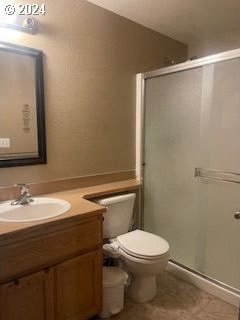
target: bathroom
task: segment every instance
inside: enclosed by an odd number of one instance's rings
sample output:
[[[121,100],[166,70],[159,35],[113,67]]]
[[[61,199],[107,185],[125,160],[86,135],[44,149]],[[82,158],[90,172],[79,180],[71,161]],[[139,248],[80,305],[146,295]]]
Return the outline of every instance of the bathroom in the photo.
[[[38,26],[35,34],[13,29],[8,25],[0,25],[0,42],[34,49],[42,53],[43,75],[41,90],[42,118],[38,133],[42,138],[40,162],[14,158],[7,160],[2,155],[8,148],[0,146],[0,202],[13,201],[19,198],[19,183],[28,184],[33,197],[45,195],[51,197],[76,202],[69,212],[73,216],[61,226],[54,218],[33,223],[14,223],[0,222],[0,281],[0,297],[9,308],[0,307],[0,320],[11,320],[17,317],[8,310],[15,307],[21,320],[20,312],[33,293],[27,289],[24,294],[11,298],[12,286],[19,288],[23,280],[37,273],[42,285],[50,287],[46,294],[48,315],[37,309],[34,299],[27,307],[28,319],[72,319],[68,308],[64,317],[63,302],[69,299],[78,304],[71,290],[65,297],[61,278],[68,266],[67,261],[85,253],[98,264],[101,259],[101,239],[95,235],[101,235],[101,207],[88,199],[132,193],[136,193],[134,213],[136,228],[142,228],[163,238],[169,243],[171,260],[165,272],[158,276],[157,298],[145,303],[136,303],[126,295],[124,309],[111,318],[119,319],[149,319],[238,319],[239,283],[238,267],[240,250],[235,236],[239,230],[239,222],[233,217],[239,207],[237,184],[218,182],[201,178],[201,174],[210,174],[199,169],[217,169],[225,172],[217,175],[217,179],[231,180],[226,172],[237,172],[233,165],[239,160],[237,151],[233,152],[233,144],[238,145],[238,127],[230,126],[233,120],[237,126],[238,110],[216,116],[220,124],[218,129],[205,103],[199,103],[195,114],[190,105],[195,96],[204,95],[212,88],[212,69],[202,61],[200,65],[204,68],[202,75],[195,74],[190,82],[185,76],[176,82],[174,76],[182,73],[191,74],[195,67],[166,75],[159,88],[166,88],[162,92],[163,100],[170,99],[169,105],[178,104],[180,98],[187,106],[174,109],[173,114],[164,111],[154,114],[154,106],[150,109],[148,102],[159,100],[161,96],[153,96],[150,89],[155,86],[160,77],[151,73],[164,67],[177,68],[177,64],[192,58],[187,64],[197,64],[198,59],[240,48],[239,2],[234,0],[188,1],[123,1],[86,0],[72,1],[47,1],[34,1],[40,8],[44,3],[45,13],[31,16],[37,21]],[[91,256],[87,249],[77,248],[73,253],[74,241],[64,244],[60,233],[67,229],[75,230],[75,225],[81,229],[82,242],[93,243],[91,248],[96,254]],[[155,125],[158,119],[163,121],[159,129],[165,139],[161,145],[163,152],[153,153],[154,145],[160,138],[151,131],[150,122]],[[101,302],[101,296],[92,311],[80,311],[76,319],[86,319],[100,312]],[[220,154],[218,167],[209,164],[209,150],[213,146],[217,145],[216,155]],[[61,294],[57,308],[51,301],[55,299],[56,285],[48,285],[55,281],[59,283]],[[83,215],[88,212],[88,219],[82,218],[88,230],[83,229],[82,220],[73,213],[74,208]],[[215,137],[224,133],[220,140],[227,148],[221,151],[221,144],[214,139],[209,143],[209,136]],[[183,84],[180,94],[171,100],[177,82]],[[25,1],[3,1],[6,5],[10,4],[17,6],[30,3]],[[46,262],[36,257],[35,252],[44,254],[48,248]],[[187,185],[182,175],[188,174],[188,164],[192,181]],[[196,80],[206,76],[206,87],[202,88]],[[225,248],[222,263],[219,262],[220,246]],[[190,162],[198,157],[197,147],[202,151],[201,161]],[[192,153],[191,161],[184,157],[191,147]],[[142,97],[147,100],[144,120]],[[75,238],[75,232],[67,233],[65,239]],[[227,192],[232,205],[222,199]],[[221,96],[222,101],[229,92],[228,86]],[[0,139],[8,138],[0,127]],[[174,144],[173,137],[177,133],[181,139]],[[160,170],[164,185],[157,181]],[[156,172],[156,165],[161,157],[161,167]],[[10,107],[6,119],[13,119]],[[142,92],[143,82],[150,91]],[[56,242],[52,237],[46,240],[50,233],[56,235]],[[233,64],[230,69],[234,72],[238,68]],[[102,289],[98,274],[98,290]],[[33,251],[33,241],[36,237],[36,246]],[[65,251],[64,257],[60,257],[60,251]],[[236,158],[230,160],[231,151]],[[236,57],[228,63],[239,61]],[[207,215],[199,215],[199,209]],[[219,237],[210,237],[211,232]],[[52,257],[58,247],[57,256]],[[56,245],[50,251],[50,244]],[[44,288],[36,286],[35,291]],[[221,188],[220,195],[215,191]],[[9,98],[14,96],[11,91]]]

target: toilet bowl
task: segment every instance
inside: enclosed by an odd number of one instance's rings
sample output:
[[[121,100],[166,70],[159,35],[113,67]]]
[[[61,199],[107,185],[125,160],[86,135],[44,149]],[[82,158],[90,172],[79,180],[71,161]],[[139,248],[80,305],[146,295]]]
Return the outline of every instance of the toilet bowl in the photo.
[[[132,279],[131,284],[127,291],[128,295],[137,301],[142,303],[153,299],[156,294],[156,276],[166,268],[169,258],[169,246],[167,242],[159,236],[140,230],[136,230],[120,236],[113,242],[118,243],[120,255],[120,260],[124,269],[132,274]]]
[[[131,283],[127,290],[128,295],[138,302],[146,302],[153,299],[156,294],[156,276],[165,269],[169,258],[169,245],[166,240],[158,236],[148,232],[140,230],[129,231],[132,219],[135,194],[127,194],[125,195],[117,196],[98,200],[97,203],[106,207],[106,213],[104,214],[103,229],[103,236],[108,242],[103,248],[105,254],[109,254],[110,257],[117,257],[120,261],[122,268],[132,275]]]

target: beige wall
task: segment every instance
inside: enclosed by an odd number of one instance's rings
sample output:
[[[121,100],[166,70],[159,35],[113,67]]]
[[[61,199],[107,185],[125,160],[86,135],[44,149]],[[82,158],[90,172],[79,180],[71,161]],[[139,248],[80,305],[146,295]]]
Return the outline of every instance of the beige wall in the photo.
[[[38,17],[40,24],[40,32],[36,35],[26,35],[18,32],[19,38],[17,38],[16,31],[12,31],[13,42],[27,46],[43,50],[44,56],[47,151],[48,161],[47,165],[42,165],[0,169],[0,186],[10,185],[16,182],[36,182],[68,177],[80,176],[135,169],[135,74],[141,72],[160,67],[165,56],[176,58],[187,56],[187,47],[182,44],[96,6],[84,1],[54,1],[46,0],[47,14],[43,17]],[[11,41],[9,34],[6,40]]]
[[[196,42],[189,45],[189,57],[194,56],[202,57],[205,56],[235,49],[240,48],[240,27],[239,30],[226,33],[222,33],[213,35],[206,35],[205,39],[197,41]]]

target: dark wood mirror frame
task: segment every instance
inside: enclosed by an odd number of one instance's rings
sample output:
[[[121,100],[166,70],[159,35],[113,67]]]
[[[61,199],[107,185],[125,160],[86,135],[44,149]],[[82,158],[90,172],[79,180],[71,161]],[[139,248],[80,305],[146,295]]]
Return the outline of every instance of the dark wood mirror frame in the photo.
[[[38,147],[38,156],[31,158],[21,158],[19,159],[15,158],[3,160],[0,160],[0,168],[5,167],[25,166],[29,165],[46,164],[46,144],[45,123],[44,100],[44,94],[43,71],[43,55],[42,51],[30,48],[12,44],[4,42],[0,42],[0,50],[2,50],[22,55],[26,55],[35,58],[35,85],[36,103],[37,125]]]

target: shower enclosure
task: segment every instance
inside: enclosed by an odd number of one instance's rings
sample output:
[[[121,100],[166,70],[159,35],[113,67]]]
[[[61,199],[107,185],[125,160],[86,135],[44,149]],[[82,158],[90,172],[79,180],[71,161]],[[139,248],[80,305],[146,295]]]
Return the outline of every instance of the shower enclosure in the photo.
[[[227,52],[146,73],[141,75],[142,113],[142,154],[139,163],[139,170],[144,180],[142,227],[147,231],[152,232],[166,239],[170,245],[172,262],[194,272],[227,289],[235,294],[239,294],[240,282],[240,223],[238,210],[240,209],[240,49]]]

